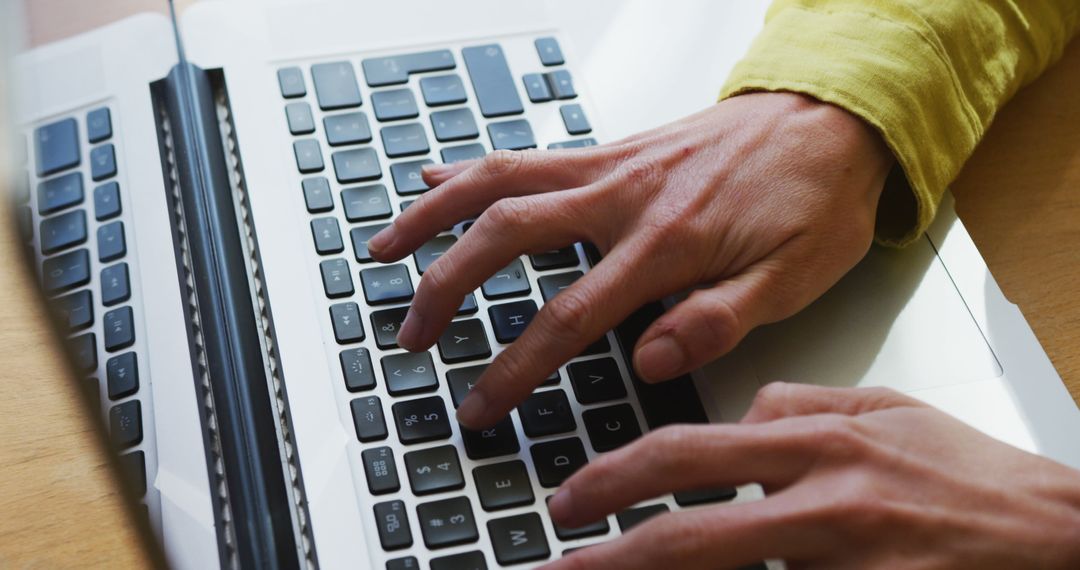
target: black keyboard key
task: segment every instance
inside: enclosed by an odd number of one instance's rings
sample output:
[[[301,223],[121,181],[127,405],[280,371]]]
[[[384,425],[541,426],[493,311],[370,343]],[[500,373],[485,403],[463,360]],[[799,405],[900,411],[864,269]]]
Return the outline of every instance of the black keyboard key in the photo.
[[[352,400],[350,404],[356,434],[359,441],[364,442],[376,441],[388,438],[388,433],[381,402],[378,396],[369,396]]]
[[[412,546],[413,541],[409,525],[406,507],[403,501],[398,500],[374,504],[374,513],[381,545],[384,550],[392,551]]]
[[[404,458],[411,488],[414,494],[422,495],[445,491],[461,489],[465,484],[456,449],[451,444],[405,453]]]
[[[399,195],[408,195],[426,192],[429,188],[422,178],[422,167],[427,164],[432,164],[433,160],[428,159],[397,163],[391,165],[390,169],[395,188]]]
[[[536,73],[531,73],[523,76],[522,80],[526,90],[526,93],[531,102],[536,103],[551,101],[553,98],[546,80],[542,74]]]
[[[560,540],[565,541],[576,540],[582,538],[607,534],[610,530],[610,526],[606,517],[595,522],[579,527],[563,527],[554,523],[552,524],[555,534]]]
[[[34,132],[34,139],[37,176],[42,177],[79,165],[80,161],[80,145],[77,121],[73,118],[68,118],[37,128]]]
[[[479,551],[471,551],[463,553],[430,559],[430,570],[487,570],[488,566],[487,567],[483,553]]]
[[[291,67],[278,69],[277,76],[281,95],[286,98],[292,98],[301,97],[306,95],[306,89],[302,72],[299,67]]]
[[[422,274],[440,257],[446,253],[449,249],[458,239],[452,235],[444,235],[436,237],[422,245],[414,252],[414,258],[418,272]]]
[[[359,89],[351,63],[342,61],[312,65],[311,70],[313,83],[320,108],[324,110],[329,110],[353,107],[361,105],[361,98]]]
[[[114,145],[110,144],[106,144],[92,149],[90,153],[91,179],[95,181],[99,181],[116,175],[117,169]]]
[[[419,570],[420,568],[419,562],[416,557],[412,556],[397,558],[386,561],[386,570]]]
[[[600,354],[610,352],[611,347],[606,334],[601,337],[585,348],[579,356],[586,356]]]
[[[567,365],[567,369],[571,383],[578,401],[583,404],[590,404],[620,399],[626,397],[627,393],[625,385],[617,364],[613,358],[602,358],[590,360],[574,362]]]
[[[121,206],[119,190],[119,186],[117,182],[110,182],[96,187],[94,191],[94,205],[95,217],[99,222],[117,216],[121,213]]]
[[[86,284],[90,278],[90,262],[88,250],[84,249],[79,249],[47,259],[43,262],[43,285],[46,293],[50,295]]]
[[[487,527],[492,543],[496,558],[500,565],[508,565],[547,559],[551,554],[540,517],[537,513],[527,513],[499,519],[488,520]]]
[[[436,140],[443,142],[464,140],[479,137],[479,131],[471,110],[467,108],[459,108],[431,113],[430,119]]]
[[[110,422],[110,432],[113,443],[116,447],[121,449],[134,446],[141,442],[143,438],[141,420],[141,403],[137,400],[130,400],[112,407],[109,412]]]
[[[464,298],[462,303],[457,312],[457,315],[464,315],[476,313],[478,309],[477,302],[474,293],[469,293]]]
[[[310,106],[304,102],[289,103],[285,108],[287,123],[291,134],[295,135],[312,134],[315,130],[315,124],[313,115]]]
[[[136,451],[119,456],[119,461],[121,470],[125,475],[127,484],[136,496],[141,497],[145,495],[147,488],[147,479],[145,467],[145,457],[143,451]]]
[[[84,196],[82,175],[78,172],[74,172],[41,182],[38,186],[38,212],[43,216],[59,210],[82,202]]]
[[[730,501],[737,496],[737,492],[735,488],[731,487],[721,487],[717,488],[703,489],[684,491],[674,493],[674,497],[677,504],[684,507],[710,503]]]
[[[505,57],[501,47],[495,44],[463,48],[462,54],[471,79],[472,85],[484,117],[494,117],[522,113],[523,107]]]
[[[354,148],[333,153],[332,157],[336,178],[339,183],[348,183],[381,179],[382,173],[376,151],[371,148]]]
[[[379,348],[384,349],[397,348],[397,335],[400,330],[401,325],[407,313],[408,307],[401,307],[373,312],[371,316],[372,325],[375,335],[376,344]]]
[[[587,463],[587,457],[581,441],[577,438],[568,438],[559,440],[535,444],[530,449],[540,485],[546,488],[554,488],[560,485],[575,472]]]
[[[112,137],[112,131],[111,114],[108,108],[103,107],[90,111],[87,115],[86,121],[88,141],[91,143],[97,143],[103,141]]]
[[[566,69],[561,69],[544,74],[552,93],[556,99],[571,99],[577,96],[570,73]]]
[[[531,126],[527,120],[522,119],[502,122],[489,123],[487,129],[493,148],[497,150],[520,150],[536,147],[536,141]]]
[[[360,111],[341,114],[331,115],[324,117],[323,122],[328,144],[336,146],[371,142],[372,138],[372,132],[366,115]]]
[[[395,158],[427,153],[430,149],[423,126],[419,122],[406,124],[383,127],[380,132],[384,150],[388,158]]]
[[[462,428],[461,432],[467,456],[473,460],[516,454],[520,449],[517,436],[511,417],[508,415],[494,426],[486,429],[475,431]]]
[[[359,262],[369,262],[373,261],[367,247],[368,241],[377,233],[388,226],[390,224],[379,224],[375,225],[358,227],[351,230],[350,235],[354,251],[355,259]]]
[[[482,144],[476,143],[466,145],[451,147],[445,147],[440,151],[440,155],[443,162],[448,164],[461,161],[470,160],[474,160],[482,158],[486,155],[486,150]]]
[[[541,62],[545,66],[563,65],[564,61],[563,55],[560,47],[557,41],[554,37],[544,37],[536,39],[534,43]]]
[[[56,298],[51,301],[52,309],[67,331],[75,331],[90,326],[94,321],[92,296],[89,290],[82,290],[63,297]]]
[[[412,118],[416,118],[420,113],[414,96],[411,90],[406,88],[373,92],[371,96],[373,109],[377,120],[385,121]]]
[[[468,319],[464,320],[452,321],[443,332],[437,343],[442,360],[447,363],[454,363],[487,358],[491,355],[491,351],[484,328],[483,323],[480,319]]]
[[[396,396],[435,390],[438,386],[438,380],[430,353],[426,352],[392,354],[382,358],[381,364],[388,391],[391,395]]]
[[[540,288],[542,297],[546,303],[548,302],[560,292],[571,285],[579,278],[583,276],[583,272],[579,271],[543,276],[538,279],[538,284]]]
[[[344,259],[334,259],[326,260],[320,263],[320,270],[325,293],[328,298],[337,298],[352,295],[354,291],[352,280],[350,275],[348,262]]]
[[[100,273],[102,303],[106,306],[111,306],[125,301],[130,298],[130,288],[128,271],[128,267],[126,263],[120,263],[102,269]]]
[[[506,344],[514,341],[521,335],[538,311],[536,303],[530,299],[515,302],[491,306],[488,310],[490,319],[494,330],[494,334],[498,342]]]
[[[99,259],[102,262],[109,262],[122,257],[126,254],[126,247],[124,227],[122,221],[115,221],[99,227],[97,231],[97,243]]]
[[[482,290],[486,299],[495,299],[528,294],[531,290],[526,272],[521,260],[517,259],[503,269],[497,272],[482,285]]]
[[[590,147],[599,145],[596,139],[589,137],[590,138],[575,139],[566,141],[551,143],[546,147],[550,150],[555,149],[566,149]]]
[[[342,189],[341,197],[346,217],[351,222],[357,222],[389,217],[392,212],[385,185],[380,184]]]
[[[636,526],[655,516],[668,512],[670,510],[666,505],[660,504],[632,508],[628,509],[616,515],[617,521],[622,532],[625,533]]]
[[[375,495],[396,492],[401,488],[393,452],[389,446],[366,449],[362,452],[361,456],[364,467],[368,490]]]
[[[368,268],[361,270],[360,277],[365,297],[369,304],[391,303],[410,300],[413,295],[413,288],[407,266],[403,264],[395,264]]]
[[[459,406],[461,402],[467,394],[475,385],[480,376],[487,367],[487,364],[452,369],[446,372],[447,381],[450,391],[453,403],[455,407]]]
[[[302,189],[307,210],[311,213],[319,213],[333,210],[334,206],[329,184],[325,177],[313,177],[302,180]]]
[[[376,382],[370,355],[366,348],[360,347],[352,349],[345,350],[338,354],[347,390],[351,392],[355,392],[374,389]]]
[[[436,106],[465,103],[467,99],[467,95],[460,77],[455,74],[426,77],[422,78],[419,83],[421,92],[425,102],[429,106]]]
[[[530,255],[531,263],[534,269],[541,270],[547,270],[571,267],[577,266],[580,262],[576,249],[572,245],[568,247]]]
[[[395,403],[393,407],[393,413],[398,430],[399,440],[404,444],[418,443],[449,438],[452,433],[443,401],[438,395]]]
[[[418,505],[417,512],[425,545],[429,548],[438,548],[478,541],[478,534],[472,509],[468,497],[457,497]]]
[[[593,449],[598,452],[606,452],[622,446],[640,437],[642,433],[632,406],[628,404],[619,404],[611,406],[586,410],[582,413],[582,418],[589,436]]]
[[[86,333],[67,340],[67,344],[68,350],[76,367],[79,371],[88,373],[94,371],[97,367],[97,361],[96,338],[94,333]]]
[[[84,243],[87,238],[86,216],[83,210],[76,210],[45,219],[40,223],[39,232],[41,250],[43,254],[48,255],[75,245]]]
[[[332,217],[316,218],[310,222],[310,226],[316,251],[319,255],[325,255],[339,253],[344,250],[344,246],[337,219]]]
[[[576,428],[573,412],[564,390],[548,390],[532,393],[518,408],[519,415],[525,433],[529,437],[533,438],[572,431]]]
[[[358,305],[352,302],[335,304],[330,307],[330,312],[336,343],[343,344],[362,341],[365,336],[363,325]]]
[[[139,387],[139,376],[136,352],[127,352],[108,359],[106,363],[106,370],[108,390],[108,395],[111,400],[117,400],[136,393]]]
[[[520,459],[501,463],[497,463],[478,467],[473,470],[473,475],[481,506],[487,512],[532,504],[535,500],[530,479],[525,465]]]
[[[456,66],[452,53],[447,50],[432,51],[385,57],[371,58],[363,60],[361,64],[367,84],[372,87],[405,83],[411,73],[417,73],[452,69]]]
[[[104,341],[105,349],[110,352],[114,352],[132,345],[135,339],[133,311],[131,307],[122,307],[106,312],[103,316]]]
[[[568,133],[572,135],[579,135],[591,132],[591,126],[580,105],[576,104],[564,105],[560,108],[560,113],[565,126]]]
[[[310,173],[322,171],[324,167],[321,149],[317,140],[313,139],[296,140],[293,144],[294,155],[298,170],[302,173]]]

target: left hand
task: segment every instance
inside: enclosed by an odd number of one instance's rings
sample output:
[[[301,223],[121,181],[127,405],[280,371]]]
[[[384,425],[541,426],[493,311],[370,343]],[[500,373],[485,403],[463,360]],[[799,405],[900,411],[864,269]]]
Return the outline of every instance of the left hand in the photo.
[[[544,567],[551,570],[581,569],[734,568],[766,559],[784,559],[790,568],[879,568],[902,569],[963,568],[1080,568],[1080,472],[1001,443],[918,401],[887,389],[840,389],[776,383],[762,389],[742,423],[731,425],[676,426],[660,429],[587,465],[566,481],[548,505],[554,521],[566,527],[581,526],[649,498],[679,490],[761,483],[768,497],[760,501],[717,505],[653,517],[616,540],[579,550]]]

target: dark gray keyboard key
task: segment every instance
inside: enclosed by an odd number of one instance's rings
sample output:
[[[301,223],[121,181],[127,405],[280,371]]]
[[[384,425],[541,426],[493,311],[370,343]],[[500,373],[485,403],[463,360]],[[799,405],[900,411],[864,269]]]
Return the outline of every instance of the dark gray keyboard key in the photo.
[[[463,48],[462,53],[474,89],[483,117],[495,117],[523,113],[523,107],[505,57],[501,47],[495,44]]]
[[[73,361],[77,369],[82,372],[87,373],[93,372],[97,367],[97,362],[96,337],[94,333],[86,333],[67,340],[67,347]]]
[[[122,221],[116,221],[100,226],[97,231],[97,244],[99,260],[104,263],[118,259],[126,255],[126,247],[124,227]]]
[[[412,118],[416,118],[420,113],[414,96],[411,90],[407,88],[373,92],[371,98],[376,120],[385,121]]]
[[[544,302],[548,302],[560,292],[571,285],[579,278],[583,276],[583,272],[579,271],[551,275],[547,275],[539,278],[538,282]]]
[[[337,219],[332,217],[316,218],[310,222],[310,226],[316,251],[319,255],[326,255],[335,253],[339,253],[344,250],[344,246]]]
[[[68,118],[37,128],[34,132],[34,140],[36,164],[36,170],[39,177],[43,177],[79,165],[80,161],[80,146],[77,121],[73,118]]]
[[[109,412],[110,420],[110,432],[113,443],[117,448],[126,448],[136,445],[142,441],[141,406],[139,400],[131,400],[112,407]]]
[[[389,158],[394,158],[428,153],[430,149],[423,126],[419,122],[385,127],[380,130],[384,151]]]
[[[413,556],[409,556],[405,557],[397,558],[386,561],[386,570],[419,570],[420,568],[419,562],[417,558]]]
[[[579,356],[594,355],[609,352],[611,347],[606,335],[601,337],[585,348]]]
[[[376,304],[406,301],[413,297],[413,288],[407,267],[403,264],[394,264],[363,269],[360,273],[360,277],[365,297],[369,304]]]
[[[510,121],[488,124],[487,129],[493,148],[497,150],[519,150],[536,147],[536,143],[531,126],[526,119],[519,119]]]
[[[122,472],[125,473],[127,483],[130,489],[139,497],[145,495],[147,488],[147,480],[145,466],[145,456],[143,451],[135,451],[120,456],[119,461]]]
[[[674,497],[677,504],[684,507],[710,503],[730,501],[737,496],[737,492],[735,488],[731,487],[719,487],[721,488],[700,489],[696,490],[684,491],[674,493]]]
[[[494,299],[527,294],[531,290],[526,272],[520,258],[495,274],[482,285],[482,290],[486,299]]]
[[[404,459],[412,491],[417,495],[422,495],[464,488],[465,483],[456,449],[451,445],[446,445],[405,453]]]
[[[452,53],[448,50],[431,51],[393,56],[364,59],[361,64],[367,84],[372,87],[405,83],[411,73],[447,70],[452,69],[456,66]]]
[[[114,181],[96,187],[93,194],[95,217],[99,222],[117,216],[121,213],[121,203],[118,183]]]
[[[350,404],[356,434],[359,441],[366,442],[381,440],[387,438],[388,434],[381,402],[378,396],[369,396],[352,400]]]
[[[139,376],[136,352],[127,352],[108,359],[106,363],[106,370],[108,389],[108,395],[111,400],[117,400],[136,393],[139,387]]]
[[[443,401],[438,395],[395,403],[392,409],[400,441],[404,444],[418,443],[449,438],[452,433]]]
[[[551,143],[546,147],[550,150],[555,149],[565,149],[589,147],[599,145],[595,138],[589,138],[575,139],[561,142]]]
[[[491,351],[484,328],[483,323],[480,319],[465,319],[451,322],[441,335],[437,343],[442,360],[447,363],[454,363],[487,358],[491,355]]]
[[[389,217],[393,213],[388,197],[386,187],[380,184],[366,186],[346,188],[341,191],[341,198],[347,220],[351,222],[357,222]]]
[[[324,164],[321,149],[317,140],[313,139],[296,140],[293,144],[294,155],[298,170],[302,173],[310,173],[322,171],[324,168]]]
[[[422,193],[430,189],[423,180],[421,170],[424,165],[434,163],[429,159],[424,159],[415,161],[396,163],[391,165],[390,169],[395,188],[399,195],[409,195]]]
[[[430,559],[430,570],[488,570],[483,553],[479,551],[470,551],[463,553]]]
[[[509,415],[495,425],[489,428],[476,431],[462,428],[461,433],[467,456],[475,460],[514,454],[520,450],[518,439],[511,417]]]
[[[552,522],[552,525],[556,536],[559,540],[566,541],[607,534],[610,530],[610,526],[606,517],[595,522],[579,527],[563,527]]]
[[[92,149],[90,153],[91,179],[95,181],[99,181],[116,175],[117,169],[114,144],[106,144]]]
[[[564,61],[563,55],[560,47],[557,41],[554,37],[544,37],[536,39],[534,43],[541,62],[545,66],[563,65]]]
[[[565,105],[560,107],[560,113],[565,127],[568,133],[572,135],[579,135],[591,132],[591,126],[580,105],[575,104]]]
[[[536,513],[527,513],[509,517],[489,520],[487,526],[496,558],[500,565],[508,565],[546,559],[551,555],[540,516]]]
[[[465,497],[458,497],[417,505],[417,512],[425,545],[429,548],[436,548],[445,547],[477,541],[479,537],[469,499]],[[447,568],[459,568],[459,566],[447,566]]]
[[[51,308],[66,330],[70,332],[85,328],[93,324],[94,317],[92,296],[90,290],[82,290],[66,296],[57,298],[50,301]]]
[[[299,67],[290,67],[277,70],[277,76],[281,95],[286,98],[291,98],[306,96],[306,89],[302,72]]]
[[[325,294],[330,298],[337,298],[352,295],[354,290],[347,260],[338,258],[324,261],[320,263],[320,268]]]
[[[42,220],[39,227],[39,235],[42,254],[48,255],[69,247],[86,242],[87,236],[86,213],[82,210],[75,210]]]
[[[381,545],[384,550],[391,551],[409,547],[413,544],[405,503],[399,499],[375,504],[373,509]]]
[[[524,331],[538,311],[536,303],[530,299],[515,302],[490,306],[488,310],[496,339],[499,343],[508,344],[517,339]]]
[[[324,110],[331,110],[359,106],[361,102],[360,92],[352,65],[348,62],[332,62],[312,65],[311,70],[312,78],[316,95],[320,108]]]
[[[372,138],[372,132],[366,115],[361,112],[343,113],[324,117],[323,122],[328,144],[335,146],[370,142]]]
[[[660,504],[632,508],[628,509],[616,515],[617,520],[620,528],[624,534],[636,526],[653,517],[671,511],[666,505]]]
[[[602,358],[590,360],[574,362],[567,365],[567,371],[577,399],[581,404],[590,404],[620,399],[627,395],[626,387],[616,361],[612,358]]]
[[[636,439],[642,435],[634,410],[629,404],[620,404],[612,406],[585,410],[582,414],[582,419],[594,450],[598,452],[606,452],[622,446]]]
[[[376,495],[399,491],[401,487],[392,448],[385,446],[363,450],[361,455],[369,492]]]
[[[327,179],[323,177],[306,178],[302,182],[302,189],[304,196],[306,208],[311,213],[319,213],[333,210],[334,205],[329,184]]]
[[[435,237],[418,248],[414,253],[414,258],[418,272],[422,274],[440,257],[446,253],[456,242],[457,238],[452,235],[444,235]]]
[[[467,394],[475,385],[481,375],[487,367],[487,364],[452,369],[446,372],[447,383],[449,387],[453,403],[455,407],[459,406],[461,402]]]
[[[530,449],[539,482],[544,488],[554,488],[560,485],[575,472],[587,463],[587,456],[579,438],[567,438],[558,440],[535,444]]]
[[[564,390],[548,390],[532,393],[518,408],[519,415],[524,431],[528,437],[533,438],[573,431],[576,427],[573,412]]]
[[[396,308],[373,312],[371,315],[372,326],[374,331],[376,344],[379,348],[384,349],[397,348],[397,335],[400,329],[402,323],[407,313],[408,307],[400,307]]]
[[[525,87],[526,93],[531,102],[536,103],[551,101],[553,97],[545,77],[539,73],[531,73],[523,76],[522,80]]]
[[[79,249],[47,259],[43,262],[43,286],[46,293],[50,295],[86,284],[90,278],[90,261],[88,249]]]
[[[541,270],[547,270],[571,267],[577,266],[580,262],[576,249],[572,245],[568,247],[530,255],[530,260],[534,269]]]
[[[335,339],[338,344],[345,344],[362,341],[365,336],[363,325],[358,305],[352,302],[331,305],[330,310]]]
[[[478,308],[475,296],[473,293],[468,293],[464,298],[462,303],[457,312],[457,315],[465,315],[477,312]]]
[[[443,162],[447,164],[467,160],[471,160],[483,158],[486,154],[486,150],[482,144],[475,143],[473,144],[443,148],[440,153]]]
[[[467,99],[467,95],[460,77],[455,74],[426,77],[422,78],[419,83],[421,92],[425,102],[429,106],[436,106],[465,103]]]
[[[338,183],[348,183],[375,180],[381,177],[382,173],[377,154],[373,148],[356,148],[336,152],[332,154],[332,159],[336,176]]]
[[[315,121],[310,106],[304,102],[296,102],[286,105],[285,109],[288,126],[291,134],[295,135],[312,134],[315,130]]]
[[[557,99],[571,99],[577,96],[570,73],[564,69],[560,69],[545,74],[545,78],[553,95]]]
[[[112,127],[110,110],[107,108],[99,108],[89,112],[86,119],[88,142],[95,143],[111,138],[112,134]]]
[[[25,242],[30,242],[33,237],[33,212],[29,206],[18,206],[16,214],[17,218],[16,221],[20,235]]]
[[[126,263],[120,263],[102,269],[100,273],[102,303],[106,306],[110,306],[130,299],[130,287],[128,271],[128,267]]]
[[[350,236],[353,246],[355,258],[358,262],[368,262],[373,261],[368,250],[367,245],[368,241],[377,233],[388,226],[390,224],[376,224],[378,225],[364,226],[355,228],[350,231]]]
[[[435,390],[438,386],[438,380],[433,362],[430,353],[426,352],[393,354],[382,357],[381,364],[388,392],[395,397],[415,393]]]
[[[467,108],[460,108],[434,112],[430,115],[430,119],[436,140],[442,142],[457,141],[479,137],[479,131],[471,110]]]
[[[56,211],[82,202],[84,196],[82,175],[78,172],[73,172],[68,174],[41,182],[38,186],[38,212],[44,216]]]
[[[109,352],[114,352],[132,345],[135,340],[133,313],[132,307],[123,307],[107,311],[103,316],[104,348]]]
[[[535,499],[525,464],[520,459],[501,463],[479,466],[472,471],[481,506],[487,512],[532,504]]]
[[[366,348],[360,347],[342,351],[339,356],[341,366],[347,390],[351,392],[363,391],[372,389],[376,386],[376,382],[370,355]]]

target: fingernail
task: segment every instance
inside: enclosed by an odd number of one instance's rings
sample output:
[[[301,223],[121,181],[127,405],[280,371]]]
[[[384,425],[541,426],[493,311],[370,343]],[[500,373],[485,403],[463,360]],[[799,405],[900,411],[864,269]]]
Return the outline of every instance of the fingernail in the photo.
[[[663,335],[645,344],[642,348],[637,351],[635,361],[635,367],[642,378],[647,381],[655,381],[665,379],[675,374],[683,368],[686,357],[680,345],[670,335]]]
[[[480,425],[480,421],[487,407],[486,396],[474,387],[468,394],[462,402],[457,411],[457,421],[467,428],[476,430],[485,427]]]
[[[552,496],[548,503],[549,511],[553,519],[562,520],[568,520],[572,512],[572,501],[571,492],[567,487],[562,487]]]
[[[378,254],[391,246],[394,240],[394,226],[390,225],[377,233],[368,240],[367,247],[370,254]]]
[[[402,324],[397,337],[398,344],[404,348],[409,349],[416,347],[422,336],[424,320],[423,316],[417,312],[415,308],[410,308]]]

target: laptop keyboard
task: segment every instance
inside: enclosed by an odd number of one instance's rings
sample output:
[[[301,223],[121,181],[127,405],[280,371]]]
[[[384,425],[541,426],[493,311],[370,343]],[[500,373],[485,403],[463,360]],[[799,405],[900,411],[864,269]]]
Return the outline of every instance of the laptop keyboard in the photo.
[[[369,549],[377,566],[389,569],[474,569],[542,561],[572,549],[609,539],[656,514],[683,506],[734,499],[734,489],[718,489],[667,497],[582,528],[568,529],[552,525],[544,502],[565,479],[599,453],[612,450],[640,436],[653,416],[648,405],[678,406],[677,402],[652,403],[630,391],[627,360],[610,332],[553,375],[512,413],[491,429],[471,433],[452,421],[454,410],[494,356],[520,335],[543,303],[574,282],[588,267],[581,245],[522,257],[494,275],[465,300],[457,316],[431,350],[414,354],[399,349],[395,340],[420,275],[469,228],[469,220],[445,231],[398,264],[376,264],[367,252],[366,242],[427,189],[419,172],[423,164],[480,158],[493,149],[566,148],[595,145],[590,124],[556,38],[521,38],[498,43],[288,66],[277,70],[285,126],[291,134],[299,191],[308,214],[314,265],[321,278],[329,361],[341,373],[339,400],[354,429],[361,460],[354,468],[363,517],[376,529]],[[510,60],[532,62],[512,71]]]

